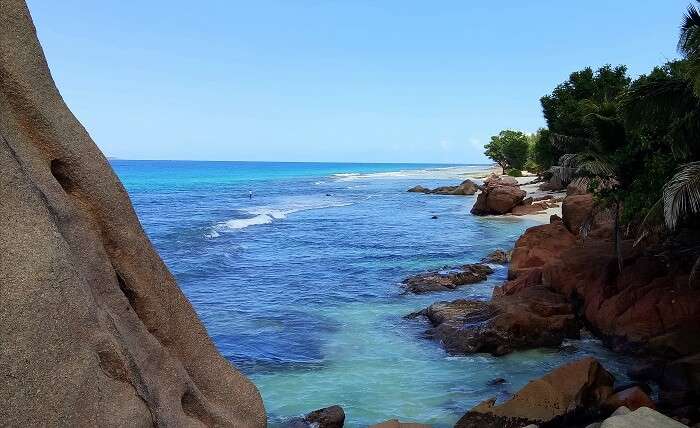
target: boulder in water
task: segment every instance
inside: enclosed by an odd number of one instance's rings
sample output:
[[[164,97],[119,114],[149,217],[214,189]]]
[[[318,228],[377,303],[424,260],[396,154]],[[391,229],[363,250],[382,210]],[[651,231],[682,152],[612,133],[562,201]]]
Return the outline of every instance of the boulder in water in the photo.
[[[478,263],[464,265],[459,269],[444,271],[433,271],[412,276],[407,278],[402,282],[402,286],[409,292],[416,294],[420,294],[429,292],[453,290],[460,286],[480,282],[486,280],[488,275],[494,272],[488,265]]]
[[[503,355],[519,349],[559,346],[565,338],[578,338],[580,326],[575,316],[573,306],[562,296],[540,285],[530,287],[513,296],[496,296],[491,302],[460,299],[448,302],[438,302],[421,311],[410,314],[407,318],[426,317],[432,326],[426,333],[428,337],[437,340],[448,352],[456,354],[490,353],[494,355]]]
[[[496,404],[495,399],[488,400],[473,408],[458,421],[455,428],[519,428],[530,424],[554,426],[574,426],[573,421],[585,420],[589,416],[594,416],[598,414],[600,406],[611,393],[614,377],[594,358],[585,358],[562,366],[539,379],[531,381],[510,399],[501,404]]]

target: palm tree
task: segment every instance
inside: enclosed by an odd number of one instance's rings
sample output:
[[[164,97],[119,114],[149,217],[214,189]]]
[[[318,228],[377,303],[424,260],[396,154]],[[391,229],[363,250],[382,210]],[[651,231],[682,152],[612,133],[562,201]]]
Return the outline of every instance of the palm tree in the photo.
[[[690,5],[684,17],[681,27],[681,32],[678,44],[678,49],[688,61],[688,80],[692,83],[696,96],[700,97],[700,10],[696,7]]]
[[[683,78],[677,78],[662,82],[651,82],[628,94],[627,101],[637,103],[630,109],[633,119],[650,114],[671,114],[677,117],[671,129],[671,149],[680,156],[687,155],[688,141],[683,138],[688,137],[696,140],[700,134],[700,12],[697,7],[690,5],[682,21],[678,49],[685,59],[683,66]],[[642,236],[637,240],[638,243],[653,226],[649,218],[662,213],[664,223],[668,231],[675,231],[683,220],[700,214],[700,161],[693,161],[682,166],[664,187],[662,197],[644,220]],[[691,269],[690,282],[692,283],[700,267],[699,256]]]

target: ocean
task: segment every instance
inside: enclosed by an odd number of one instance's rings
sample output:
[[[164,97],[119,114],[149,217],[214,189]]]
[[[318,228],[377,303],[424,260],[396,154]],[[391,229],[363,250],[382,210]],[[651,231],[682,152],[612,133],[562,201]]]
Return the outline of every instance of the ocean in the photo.
[[[399,284],[406,276],[427,270],[476,262],[496,248],[508,249],[533,221],[515,218],[479,218],[469,213],[475,197],[425,195],[405,192],[417,184],[431,187],[459,183],[469,171],[484,170],[484,166],[455,165],[156,161],[110,161],[126,187],[145,230],[195,308],[220,352],[259,386],[273,428],[287,418],[338,403],[345,409],[347,427],[361,427],[392,418],[448,427],[474,405],[492,396],[502,399],[536,377],[565,362],[587,355],[594,355],[621,377],[625,362],[591,337],[570,341],[560,348],[519,352],[498,358],[489,355],[451,356],[422,335],[428,325],[419,320],[406,320],[403,316],[438,301],[462,298],[489,299],[492,288],[506,278],[506,268],[501,267],[485,282],[454,291],[417,296],[403,294]],[[493,378],[505,378],[504,384],[488,385]]]

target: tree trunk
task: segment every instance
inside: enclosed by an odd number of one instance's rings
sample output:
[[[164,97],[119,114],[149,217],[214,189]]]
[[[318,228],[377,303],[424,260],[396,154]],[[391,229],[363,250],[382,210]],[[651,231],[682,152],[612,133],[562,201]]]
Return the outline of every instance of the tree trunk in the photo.
[[[619,272],[622,272],[623,267],[623,263],[621,243],[620,230],[619,205],[619,201],[615,200],[615,204],[614,235],[614,241],[616,258],[617,258]]]

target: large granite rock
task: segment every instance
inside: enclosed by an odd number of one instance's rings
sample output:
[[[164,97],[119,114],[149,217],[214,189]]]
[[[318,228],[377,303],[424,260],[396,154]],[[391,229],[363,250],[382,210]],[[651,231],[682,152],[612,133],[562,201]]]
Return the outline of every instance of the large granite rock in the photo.
[[[554,223],[541,225],[529,228],[516,242],[513,250],[511,254],[511,261],[509,267],[509,278],[512,279],[528,271],[536,268],[540,269],[547,263],[557,258],[564,251],[572,247],[576,244],[576,237],[560,222],[554,222]]]
[[[0,370],[2,389],[0,396],[0,424],[6,426],[204,426],[265,427],[265,413],[258,389],[218,353],[197,315],[145,235],[124,188],[99,149],[66,106],[53,81],[24,0],[3,0],[0,4],[0,199]]]
[[[474,205],[470,212],[475,215],[500,215],[508,213],[523,201],[526,195],[525,191],[520,189],[517,181],[513,177],[505,176],[497,176],[495,174],[485,179],[481,191],[478,195]]]
[[[592,223],[591,216],[593,212],[594,204],[593,194],[582,194],[578,195],[567,196],[564,200],[562,206],[562,215],[563,223],[571,233],[578,235],[582,227],[587,223]]]
[[[495,355],[503,355],[519,349],[559,346],[566,337],[574,338],[578,336],[580,327],[574,313],[574,308],[563,296],[552,292],[544,286],[532,286],[513,296],[494,297],[490,302],[460,299],[449,302],[438,302],[421,311],[408,315],[407,318],[426,317],[432,326],[426,333],[428,337],[437,340],[448,352],[457,354],[488,353]]]
[[[402,283],[402,285],[406,291],[416,294],[421,294],[430,292],[454,290],[463,285],[471,284],[483,281],[493,272],[492,268],[484,264],[479,263],[463,265],[460,269],[455,269],[443,271],[433,271],[412,276],[405,279]]]
[[[687,426],[658,412],[646,407],[642,407],[632,412],[613,416],[606,419],[598,426],[601,428],[686,428]]]
[[[481,403],[463,416],[456,424],[455,428],[520,428],[531,424],[553,426],[576,426],[568,422],[580,421],[598,414],[599,407],[612,392],[613,376],[602,367],[595,359],[585,358],[560,367],[539,379],[531,381],[510,399],[498,406],[495,402],[495,398]]]
[[[687,287],[689,265],[679,258],[667,259],[635,250],[628,241],[622,244],[622,253],[626,255],[622,272],[618,272],[617,258],[611,241],[588,240],[570,248],[548,262],[542,269],[542,282],[580,303],[584,317],[595,333],[601,336],[615,350],[633,352],[652,352],[666,358],[676,358],[700,351],[700,342],[696,340],[679,340],[678,335],[682,332],[690,330],[689,335],[697,338],[700,321],[700,289]]]
[[[493,186],[490,185],[485,188],[479,194],[471,212],[476,215],[501,215],[511,212],[513,208],[520,204],[526,196],[526,192],[514,186],[495,185]]]

